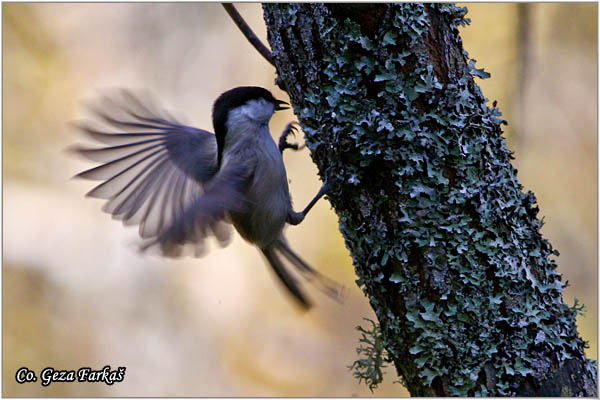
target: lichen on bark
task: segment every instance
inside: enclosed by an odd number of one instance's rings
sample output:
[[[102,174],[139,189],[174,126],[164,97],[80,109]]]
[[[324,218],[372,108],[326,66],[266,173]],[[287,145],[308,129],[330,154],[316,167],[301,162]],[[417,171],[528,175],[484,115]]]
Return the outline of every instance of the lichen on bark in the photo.
[[[561,275],[556,272],[555,251],[542,234],[534,193],[523,191],[510,160],[512,156],[502,136],[500,113],[495,104],[490,107],[473,77],[488,77],[463,50],[457,27],[465,22],[466,10],[450,4],[392,4],[366,5],[318,4],[264,4],[263,8],[280,87],[288,92],[320,176],[334,187],[328,198],[339,218],[340,230],[351,253],[360,286],[377,315],[387,353],[412,395],[424,396],[459,395],[562,395],[568,387],[573,395],[596,395],[596,364],[584,356],[584,343],[575,330],[576,309],[563,303]]]

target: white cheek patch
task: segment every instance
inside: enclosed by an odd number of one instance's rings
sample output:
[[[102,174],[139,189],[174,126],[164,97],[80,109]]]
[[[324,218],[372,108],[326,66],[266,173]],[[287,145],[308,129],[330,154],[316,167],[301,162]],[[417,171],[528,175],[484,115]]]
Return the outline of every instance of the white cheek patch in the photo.
[[[259,99],[257,100],[251,100],[245,105],[239,108],[242,114],[246,115],[250,119],[261,122],[266,119],[267,120],[271,117],[274,111],[274,105],[270,103],[263,99]]]
[[[249,101],[244,105],[231,110],[228,115],[226,123],[227,133],[225,140],[225,149],[249,136],[252,137],[256,136],[256,129],[266,130],[266,137],[270,138],[268,130],[268,123],[274,112],[275,105],[263,99]]]

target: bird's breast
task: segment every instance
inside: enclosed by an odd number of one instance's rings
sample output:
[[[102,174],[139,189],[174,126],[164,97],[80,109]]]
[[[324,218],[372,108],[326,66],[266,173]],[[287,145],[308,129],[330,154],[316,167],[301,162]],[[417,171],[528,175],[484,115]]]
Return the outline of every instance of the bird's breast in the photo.
[[[286,173],[282,158],[276,145],[271,138],[271,143],[263,143],[263,146],[255,147],[257,162],[251,183],[246,194],[249,202],[249,206],[245,213],[231,213],[232,222],[243,238],[261,247],[265,247],[277,239],[281,233],[285,225],[288,213],[291,207],[291,203]]]

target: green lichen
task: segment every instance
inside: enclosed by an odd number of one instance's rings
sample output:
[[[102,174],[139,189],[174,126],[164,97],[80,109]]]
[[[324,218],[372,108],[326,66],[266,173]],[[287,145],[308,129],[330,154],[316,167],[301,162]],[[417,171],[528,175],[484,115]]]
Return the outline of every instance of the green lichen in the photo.
[[[353,371],[353,376],[368,386],[371,392],[383,381],[384,369],[386,365],[386,353],[384,345],[384,339],[381,333],[381,330],[378,324],[369,319],[363,318],[372,325],[369,329],[358,326],[356,328],[361,334],[359,341],[359,346],[357,349],[357,354],[360,358],[355,361],[348,368]]]
[[[528,381],[553,377],[568,360],[577,359],[586,364],[585,379],[595,383],[595,362],[584,359],[584,343],[575,330],[576,306],[569,308],[562,300],[563,284],[554,259],[559,254],[542,235],[534,193],[524,191],[511,164],[512,156],[501,133],[503,121],[495,102],[490,107],[473,78],[489,78],[462,49],[457,27],[466,23],[466,10],[450,4],[408,4],[380,5],[370,11],[379,21],[377,30],[359,24],[360,17],[336,5],[265,5],[265,18],[269,26],[278,26],[277,34],[268,32],[280,76],[277,81],[287,90],[305,133],[307,144],[323,178],[335,187],[329,198],[339,218],[340,229],[353,258],[359,285],[367,296],[379,320],[387,352],[413,395],[496,396],[523,394]],[[458,51],[436,54],[434,34],[444,38],[446,47]]]
[[[562,387],[561,392],[561,397],[573,397],[573,393],[570,387],[565,385],[565,386]]]

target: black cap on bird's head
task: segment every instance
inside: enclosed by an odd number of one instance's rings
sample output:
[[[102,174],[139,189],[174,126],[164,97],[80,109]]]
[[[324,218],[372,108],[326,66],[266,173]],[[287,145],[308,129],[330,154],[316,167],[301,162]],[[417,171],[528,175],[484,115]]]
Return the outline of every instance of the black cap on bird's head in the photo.
[[[260,87],[248,86],[232,88],[221,94],[214,103],[212,112],[213,124],[217,141],[219,165],[226,134],[226,123],[229,111],[239,107],[243,106],[252,100],[258,100],[262,99],[274,105],[274,111],[284,110],[289,108],[289,104],[283,101],[277,99],[267,90]]]

